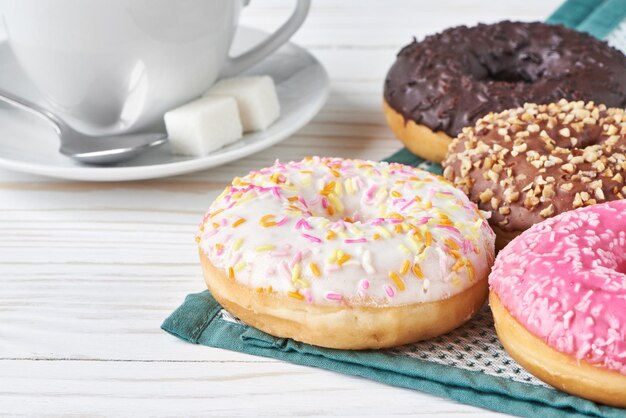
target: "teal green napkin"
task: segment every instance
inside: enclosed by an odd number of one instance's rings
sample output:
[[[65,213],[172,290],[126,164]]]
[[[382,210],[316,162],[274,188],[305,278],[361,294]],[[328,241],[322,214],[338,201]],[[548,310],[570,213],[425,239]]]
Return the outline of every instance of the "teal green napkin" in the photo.
[[[548,23],[559,23],[577,30],[589,33],[594,36],[600,39],[605,39],[623,22],[626,15],[626,0],[568,0],[549,17],[546,21]],[[624,40],[619,44],[623,44]]]
[[[626,417],[626,410],[604,406],[558,391],[540,382],[528,374],[510,359],[497,340],[489,311],[485,309],[469,323],[445,336],[392,350],[368,351],[350,351],[326,349],[271,336],[242,323],[222,309],[208,291],[188,295],[183,304],[161,324],[164,330],[188,342],[226,349],[331,370],[349,375],[358,376],[388,384],[421,391],[448,398],[471,405],[527,417]],[[548,19],[548,23],[561,23],[604,39],[614,33],[626,16],[626,0],[568,0]],[[441,174],[441,166],[424,160],[403,149],[385,160],[419,167],[437,174]]]

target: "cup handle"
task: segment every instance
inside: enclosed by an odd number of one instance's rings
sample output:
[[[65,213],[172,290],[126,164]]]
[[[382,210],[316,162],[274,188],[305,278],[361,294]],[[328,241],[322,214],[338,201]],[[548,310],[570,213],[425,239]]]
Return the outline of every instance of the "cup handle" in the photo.
[[[289,19],[271,35],[255,47],[235,57],[228,57],[221,73],[219,77],[226,77],[235,75],[252,66],[276,50],[290,39],[303,23],[307,15],[310,8],[311,0],[298,0],[295,8]]]

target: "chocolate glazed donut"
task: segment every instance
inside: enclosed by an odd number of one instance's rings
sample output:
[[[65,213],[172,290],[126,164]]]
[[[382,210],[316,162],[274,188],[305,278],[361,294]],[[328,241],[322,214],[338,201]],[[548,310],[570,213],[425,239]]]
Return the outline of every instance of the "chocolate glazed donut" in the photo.
[[[472,125],[483,115],[521,106],[526,102],[539,103],[557,102],[561,99],[592,101],[614,107],[626,107],[626,55],[589,35],[557,25],[503,21],[492,25],[480,24],[473,27],[459,26],[428,37],[420,42],[414,41],[400,51],[386,78],[384,89],[385,113],[393,131],[414,154],[439,162],[443,159],[451,139],[460,133],[463,127]]]

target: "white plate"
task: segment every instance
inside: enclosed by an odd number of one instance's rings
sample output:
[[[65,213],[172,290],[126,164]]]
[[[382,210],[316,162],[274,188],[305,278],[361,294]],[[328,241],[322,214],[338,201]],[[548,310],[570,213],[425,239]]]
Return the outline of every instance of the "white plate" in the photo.
[[[60,178],[93,181],[113,181],[147,179],[181,174],[211,168],[249,155],[269,147],[283,140],[310,121],[325,103],[329,89],[328,75],[322,65],[306,50],[292,43],[288,43],[244,74],[270,75],[276,83],[281,110],[281,117],[265,131],[247,134],[240,140],[204,157],[190,157],[172,156],[167,145],[149,151],[135,159],[112,166],[101,167],[82,165],[58,153],[58,139],[47,126],[34,117],[4,105],[0,105],[0,166],[19,171]],[[7,90],[40,103],[41,97],[19,71],[6,44],[0,44],[0,85]],[[265,32],[240,26],[233,47],[233,53],[247,49],[266,36]]]

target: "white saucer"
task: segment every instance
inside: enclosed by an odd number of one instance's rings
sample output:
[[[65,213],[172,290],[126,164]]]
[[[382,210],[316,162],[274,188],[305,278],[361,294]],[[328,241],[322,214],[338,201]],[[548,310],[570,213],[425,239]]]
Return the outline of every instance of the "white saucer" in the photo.
[[[117,181],[155,178],[176,175],[211,168],[252,154],[269,147],[283,140],[310,121],[318,112],[325,102],[329,89],[328,75],[322,65],[306,50],[290,42],[244,74],[270,75],[276,83],[281,110],[281,117],[266,130],[246,135],[240,140],[204,157],[190,157],[172,156],[167,145],[149,151],[135,159],[113,166],[101,167],[82,165],[58,153],[58,140],[53,131],[37,119],[21,111],[0,104],[0,167],[36,174],[60,178],[93,181]],[[0,84],[4,89],[41,103],[40,96],[19,71],[6,43],[0,45]],[[247,49],[266,36],[265,32],[240,26],[233,47],[233,53]]]

